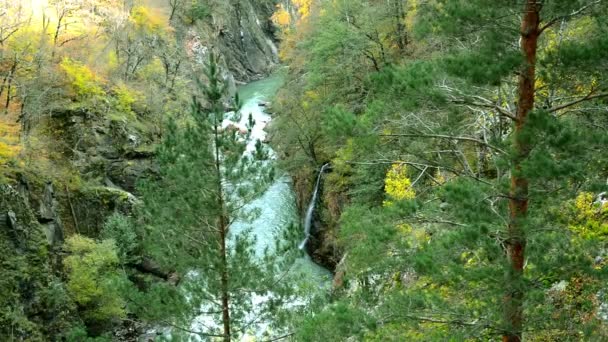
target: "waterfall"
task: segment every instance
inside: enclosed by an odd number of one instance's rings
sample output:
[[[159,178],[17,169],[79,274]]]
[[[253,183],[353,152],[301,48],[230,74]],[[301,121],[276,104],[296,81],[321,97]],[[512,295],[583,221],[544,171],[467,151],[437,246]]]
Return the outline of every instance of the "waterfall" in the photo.
[[[315,206],[316,208],[316,203],[320,186],[320,182],[323,174],[327,167],[329,167],[329,163],[327,163],[322,166],[318,175],[314,191],[305,216],[304,225],[305,239],[300,243],[299,249],[304,249],[308,241],[310,236],[313,217]]]

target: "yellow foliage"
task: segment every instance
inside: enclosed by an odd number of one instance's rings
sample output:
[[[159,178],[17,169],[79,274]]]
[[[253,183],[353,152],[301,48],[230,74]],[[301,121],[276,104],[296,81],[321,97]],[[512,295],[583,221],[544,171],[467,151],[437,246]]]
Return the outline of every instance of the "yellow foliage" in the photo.
[[[4,163],[7,160],[14,157],[18,153],[20,149],[18,146],[14,146],[8,145],[1,141],[0,142],[0,164]]]
[[[405,235],[407,235],[411,233],[412,231],[412,227],[408,224],[398,224],[397,226],[397,230],[401,233]]]
[[[159,81],[164,78],[165,70],[161,60],[157,57],[154,57],[151,62],[146,65],[138,71],[137,76],[140,78],[147,80],[155,80]]]
[[[148,8],[143,6],[135,6],[132,11],[130,18],[137,28],[142,29],[144,32],[154,34],[161,34],[169,30],[167,23],[167,19],[160,12],[152,11]]]
[[[125,316],[124,303],[112,281],[118,274],[116,272],[119,262],[114,241],[108,240],[98,243],[89,238],[78,235],[74,235],[66,241],[69,256],[65,258],[65,264],[68,270],[68,278],[67,289],[72,298],[81,306],[86,308],[85,316],[92,319],[99,320],[119,318]]]
[[[446,183],[446,179],[443,173],[438,169],[437,168],[436,177],[435,175],[435,180],[441,185]]]
[[[291,21],[291,17],[288,11],[285,9],[283,4],[279,4],[275,13],[273,14],[272,19],[274,23],[281,27],[286,27],[290,25]]]
[[[114,70],[118,69],[119,65],[119,60],[117,55],[115,51],[113,50],[112,50],[108,53],[107,58],[108,70]]]
[[[104,96],[105,93],[101,86],[102,79],[97,76],[90,68],[76,61],[74,61],[68,58],[64,58],[60,65],[61,69],[65,72],[70,82],[70,84],[77,97],[84,99],[99,96]]]
[[[604,238],[608,237],[608,203],[601,204],[595,202],[593,194],[586,192],[582,192],[573,202],[574,216],[570,218],[570,229],[585,238]]]
[[[583,40],[587,37],[596,35],[598,31],[597,23],[593,18],[586,16],[574,19],[566,25],[557,25],[549,29],[544,33],[539,50],[539,56],[543,57],[548,54],[554,53],[559,50],[561,44],[571,41],[578,41]],[[563,89],[550,89],[545,80],[539,75],[535,85],[538,96],[544,97],[555,96],[571,95],[583,96],[588,94],[594,89],[596,89],[598,83],[596,78],[584,79],[578,79],[568,75],[564,81],[567,80],[571,83],[571,88]]]
[[[310,14],[313,1],[314,0],[292,0],[292,3],[298,8],[298,12],[301,18],[303,19],[307,18]]]
[[[409,9],[407,12],[405,21],[407,30],[411,32],[412,31],[414,30],[415,19],[418,13],[418,0],[410,0],[409,3]]]
[[[124,83],[120,83],[112,89],[115,95],[116,99],[116,109],[122,113],[128,114],[132,113],[132,105],[140,99],[141,94],[125,85]]]
[[[407,168],[404,164],[394,163],[388,171],[385,178],[385,192],[388,198],[384,203],[385,207],[392,205],[392,200],[402,200],[413,199],[415,196],[415,192],[411,185],[411,181],[407,175]]]
[[[405,241],[408,241],[411,247],[416,248],[420,248],[424,244],[428,243],[430,236],[424,228],[415,228],[408,224],[404,223],[396,224],[396,228],[399,233],[403,235]]]
[[[545,42],[545,46],[542,52],[544,53],[548,52],[555,51],[559,48],[559,44],[563,41],[583,39],[593,34],[597,27],[595,20],[589,17],[583,17],[576,19],[574,19],[565,27],[557,25],[547,30],[544,37]]]
[[[21,151],[21,147],[19,143],[19,127],[17,124],[5,122],[3,119],[0,123],[0,166],[12,159]]]
[[[319,94],[318,92],[313,90],[308,90],[310,91],[306,91],[304,95],[305,95],[306,98],[313,100],[318,100],[319,98]]]
[[[350,137],[343,146],[336,153],[336,157],[332,162],[333,167],[334,171],[338,172],[342,174],[347,174],[352,171],[352,167],[350,163],[349,163],[353,158],[355,150],[354,140]]]

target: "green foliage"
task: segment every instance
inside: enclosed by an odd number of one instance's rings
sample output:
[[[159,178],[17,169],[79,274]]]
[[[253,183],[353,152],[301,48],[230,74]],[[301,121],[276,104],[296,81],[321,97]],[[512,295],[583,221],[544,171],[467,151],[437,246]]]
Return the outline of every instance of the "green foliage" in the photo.
[[[126,264],[136,263],[140,258],[138,254],[141,248],[140,239],[131,218],[118,213],[114,213],[107,219],[101,232],[101,238],[106,241],[111,240],[115,242],[116,246],[117,254],[121,263]]]
[[[66,247],[70,254],[64,261],[68,274],[67,290],[70,296],[77,304],[86,322],[90,324],[98,324],[119,319],[125,316],[125,304],[120,292],[120,284],[123,280],[118,270],[119,259],[116,250],[116,246],[114,240],[105,240],[99,243],[91,239],[75,234],[66,241]]]
[[[364,334],[368,327],[374,325],[364,311],[344,303],[337,303],[326,308],[321,312],[307,320],[298,330],[297,339],[303,341],[343,341],[352,338],[359,338]]]
[[[68,342],[110,342],[112,338],[108,337],[90,337],[85,327],[78,326],[68,331],[65,335],[65,340]]]
[[[46,341],[51,337],[59,335],[73,324],[74,309],[73,303],[67,295],[63,284],[53,273],[49,259],[49,250],[43,229],[29,209],[24,199],[8,185],[0,185],[0,207],[5,211],[2,215],[6,221],[0,230],[0,294],[0,339],[8,341],[17,340],[40,341]],[[10,219],[6,214],[12,215],[15,226],[11,226]]]
[[[207,4],[204,3],[200,0],[195,0],[189,10],[187,14],[187,16],[190,22],[193,22],[207,19],[211,16],[211,12]]]

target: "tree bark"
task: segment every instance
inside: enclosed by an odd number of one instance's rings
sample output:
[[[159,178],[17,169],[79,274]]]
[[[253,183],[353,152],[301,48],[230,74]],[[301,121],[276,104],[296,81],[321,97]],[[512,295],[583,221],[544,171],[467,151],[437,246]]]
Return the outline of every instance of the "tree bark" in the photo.
[[[526,241],[524,227],[528,209],[528,179],[522,172],[522,163],[529,157],[531,144],[523,137],[522,132],[525,128],[528,114],[534,109],[536,60],[538,38],[540,33],[539,28],[541,4],[536,0],[526,0],[521,25],[520,45],[525,61],[524,65],[519,76],[517,109],[514,134],[514,144],[515,154],[513,160],[513,169],[511,175],[511,182],[509,206],[510,218],[507,233],[507,252],[510,263],[505,276],[504,317],[505,329],[503,335],[503,342],[520,342],[522,338],[523,322],[523,302],[524,298],[523,275]]]
[[[6,89],[7,91],[5,105],[5,114],[8,114],[8,112],[12,96],[11,94],[12,90],[13,79],[15,78],[16,68],[17,70],[18,60],[16,54],[12,65],[8,75]]]
[[[407,34],[404,23],[405,17],[405,13],[403,7],[402,0],[396,0],[394,3],[394,12],[396,24],[397,38],[397,43],[399,48],[399,52],[403,54],[408,44],[408,39]]]

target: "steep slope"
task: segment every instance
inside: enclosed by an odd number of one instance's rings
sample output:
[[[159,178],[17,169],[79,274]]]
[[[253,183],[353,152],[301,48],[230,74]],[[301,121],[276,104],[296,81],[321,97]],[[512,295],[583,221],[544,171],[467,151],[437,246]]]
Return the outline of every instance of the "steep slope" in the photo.
[[[18,66],[17,73],[7,69],[11,48],[28,58],[35,53],[18,44],[18,35],[32,29],[24,25],[0,51],[0,75],[15,81],[18,86],[8,90],[10,102],[1,123],[21,124],[21,132],[16,131],[10,141],[21,142],[18,152],[0,156],[0,179],[3,184],[0,193],[0,244],[3,256],[0,277],[4,279],[0,293],[0,303],[16,309],[15,315],[1,316],[0,325],[15,332],[45,340],[58,335],[65,322],[60,314],[50,322],[46,316],[55,311],[45,302],[48,289],[53,288],[65,295],[61,278],[64,240],[75,233],[97,238],[106,218],[116,211],[128,213],[136,201],[136,185],[139,180],[157,174],[154,160],[155,146],[163,134],[163,124],[168,116],[180,118],[188,109],[192,76],[197,74],[209,50],[220,54],[226,78],[234,89],[237,84],[261,78],[271,72],[278,62],[271,16],[275,6],[272,1],[240,0],[209,2],[213,5],[197,17],[187,2],[175,11],[163,1],[148,1],[145,7],[133,7],[128,14],[109,7],[95,13],[105,17],[91,19],[89,9],[77,2],[74,7],[48,8],[51,25],[57,25],[57,32],[41,32],[41,69],[34,73],[25,67]],[[79,36],[67,31],[60,32],[60,10],[73,20],[106,28],[107,37]],[[64,298],[66,309],[60,308],[65,315],[75,309],[68,298]],[[120,23],[119,29],[113,32],[107,23]],[[85,55],[102,56],[91,62]],[[9,330],[0,330],[0,337],[8,336]],[[116,48],[101,48],[105,44]]]

